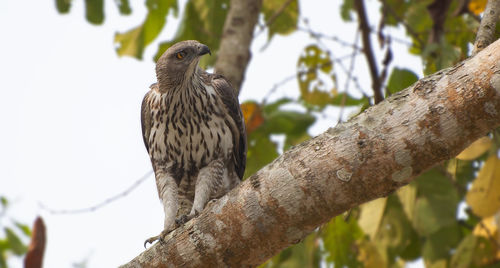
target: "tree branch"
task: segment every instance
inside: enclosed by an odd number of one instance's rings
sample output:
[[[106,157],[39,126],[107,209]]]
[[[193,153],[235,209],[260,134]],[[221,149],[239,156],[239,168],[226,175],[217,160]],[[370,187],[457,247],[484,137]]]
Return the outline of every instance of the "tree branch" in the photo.
[[[476,54],[495,40],[495,30],[497,22],[499,18],[500,10],[500,0],[488,0],[485,10],[483,14],[474,45],[474,50],[473,48],[472,56]]]
[[[246,180],[226,195],[206,207],[201,214],[165,237],[165,242],[156,244],[122,267],[246,267],[260,264],[286,247],[298,242],[315,229],[337,215],[367,201],[386,196],[413,180],[418,175],[440,162],[455,156],[469,144],[500,124],[500,41],[497,41],[472,58],[420,80],[405,90],[368,109],[353,119],[293,148]]]
[[[375,104],[379,103],[384,99],[381,86],[382,84],[378,73],[377,66],[371,43],[370,34],[371,30],[369,25],[363,0],[354,0],[355,6],[358,15],[358,19],[359,27],[362,33],[363,51],[366,57],[368,64],[372,81],[372,87],[374,94],[374,98]]]
[[[239,93],[242,83],[244,79],[244,75],[251,56],[250,51],[250,47],[252,40],[254,30],[262,4],[262,0],[251,1],[241,0],[231,0],[229,9],[224,26],[223,33],[217,59],[215,65],[215,72],[222,74],[226,77]]]

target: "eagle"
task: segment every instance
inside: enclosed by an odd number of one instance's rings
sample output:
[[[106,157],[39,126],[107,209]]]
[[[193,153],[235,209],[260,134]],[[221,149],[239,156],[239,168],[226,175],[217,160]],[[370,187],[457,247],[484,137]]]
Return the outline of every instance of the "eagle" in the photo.
[[[209,47],[193,39],[176,43],[168,48],[158,60],[156,66],[157,83],[151,85],[142,102],[141,115],[142,132],[145,146],[149,154],[154,172],[159,197],[163,205],[165,217],[164,222],[164,229],[159,235],[147,239],[145,244],[154,242],[197,215],[203,210],[208,201],[219,198],[240,183],[245,170],[247,147],[245,124],[235,90],[222,75],[208,73],[198,66],[200,58],[206,54],[211,54]]]

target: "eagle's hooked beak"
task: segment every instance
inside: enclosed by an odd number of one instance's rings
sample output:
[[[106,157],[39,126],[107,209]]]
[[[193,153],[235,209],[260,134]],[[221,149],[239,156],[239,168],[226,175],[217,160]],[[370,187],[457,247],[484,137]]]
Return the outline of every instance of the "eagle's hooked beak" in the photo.
[[[211,55],[211,52],[208,46],[202,44],[199,48],[199,51],[198,56],[201,56],[207,54]]]

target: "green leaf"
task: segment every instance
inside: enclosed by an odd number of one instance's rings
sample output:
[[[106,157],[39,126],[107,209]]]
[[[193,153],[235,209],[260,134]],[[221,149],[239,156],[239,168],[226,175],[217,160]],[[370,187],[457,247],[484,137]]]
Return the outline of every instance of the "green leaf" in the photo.
[[[219,47],[222,34],[223,27],[227,13],[227,8],[229,5],[229,0],[192,0],[187,2],[180,26],[177,31],[173,40],[166,42],[160,43],[159,48],[154,58],[155,62],[171,45],[183,40],[197,40],[206,45],[211,49],[212,56],[208,57],[202,57],[200,61],[200,66],[205,68],[214,64]]]
[[[279,134],[284,133],[284,134],[296,136],[301,135],[315,122],[315,117],[312,115],[294,111],[287,111],[279,110],[267,116],[265,126],[267,132],[275,134]]]
[[[4,208],[8,206],[9,202],[7,198],[3,196],[0,196],[0,203]]]
[[[333,83],[335,86],[336,78],[333,68],[333,62],[330,57],[329,53],[322,50],[317,45],[309,45],[304,50],[304,51],[299,58],[297,65],[298,69],[297,78],[301,95],[301,98],[305,104],[322,109],[328,104],[333,103],[338,94],[336,88],[328,89],[325,84]],[[320,73],[325,74],[329,81],[326,81],[320,77]],[[336,100],[338,102],[342,99],[340,98]]]
[[[344,21],[348,22],[350,22],[353,20],[351,14],[354,10],[354,0],[344,0],[341,6],[340,11],[341,17]]]
[[[15,233],[11,228],[7,227],[4,228],[10,248],[14,254],[20,256],[27,252],[27,247],[23,244],[20,238]]]
[[[250,134],[248,138],[248,144],[247,161],[244,178],[245,178],[253,174],[272,161],[279,155],[276,149],[276,144],[271,141],[268,136],[259,129]]]
[[[388,255],[391,259],[400,254],[406,259],[411,259],[416,255],[420,255],[420,248],[418,236],[407,218],[397,197],[392,195],[387,198],[386,210],[377,233],[374,240],[377,245],[382,248],[387,249]]]
[[[303,133],[298,135],[287,135],[286,137],[284,146],[283,151],[285,151],[292,147],[310,139],[311,139],[311,136],[307,133],[307,129],[304,129]]]
[[[264,15],[264,19],[269,25],[268,38],[271,39],[273,35],[278,34],[285,35],[291,33],[297,29],[299,10],[297,0],[267,0],[263,1],[261,10]]]
[[[272,103],[269,103],[263,106],[262,108],[264,113],[269,114],[270,114],[273,112],[278,110],[282,105],[287,104],[293,102],[293,100],[289,98],[284,97],[284,98],[279,99],[276,101]]]
[[[104,0],[85,0],[86,16],[87,21],[93,24],[102,24],[104,20]]]
[[[27,237],[31,237],[31,232],[32,234],[30,227],[28,225],[20,223],[20,222],[15,221],[15,226],[19,228],[18,229],[22,231]]]
[[[479,267],[498,267],[498,262],[496,254],[497,252],[494,246],[490,240],[484,237],[480,237],[470,234],[463,239],[459,245],[455,253],[452,257],[450,267],[458,268]]]
[[[446,165],[446,171],[451,175],[454,180],[459,191],[458,190],[459,195],[459,199],[463,199],[468,187],[469,183],[472,182],[475,177],[474,175],[478,170],[478,168],[474,167],[473,162],[469,161],[465,161],[454,158],[449,160]]]
[[[428,33],[433,24],[429,14],[427,10],[427,6],[435,0],[423,0],[421,1],[412,1],[404,14],[404,19],[407,24],[411,26],[412,30],[417,33]],[[410,33],[409,36],[413,37]]]
[[[303,240],[303,241],[284,250],[279,254],[278,254],[267,262],[259,267],[275,268],[292,267],[319,267],[321,262],[321,253],[319,245],[317,233],[312,233]]]
[[[283,150],[286,150],[292,146],[296,145],[301,142],[310,139],[310,137],[307,132],[308,128],[315,122],[316,118],[312,115],[308,113],[304,113],[293,111],[288,111],[278,110],[266,115],[265,123],[261,127],[263,132],[270,134],[285,134],[286,136],[285,142]]]
[[[336,95],[327,103],[336,106],[356,106],[368,104],[369,106],[369,100],[366,98],[357,99],[353,97],[350,94],[343,92],[339,93],[337,93],[333,94]]]
[[[134,57],[142,60],[142,55],[145,47],[143,35],[143,27],[139,26],[122,34],[119,33],[115,34],[115,38],[114,42],[120,44],[117,48],[117,53],[120,57],[125,55]]]
[[[362,240],[357,243],[359,253],[357,259],[362,263],[365,268],[369,268],[388,267],[386,262],[387,256],[385,256],[385,252],[373,242],[366,240]]]
[[[460,227],[455,223],[453,224],[442,228],[428,237],[425,242],[422,251],[422,255],[426,263],[433,263],[440,259],[448,259],[453,249],[457,247],[462,238]]]
[[[170,10],[173,10],[174,14],[177,14],[178,7],[177,6],[177,0],[147,0],[146,5],[148,13],[143,24],[136,27],[124,33],[116,33],[114,42],[118,44],[117,49],[117,53],[120,57],[125,55],[134,57],[138,59],[142,59],[143,54],[145,47],[151,43],[159,34],[163,28],[166,22],[166,18]]]
[[[397,27],[400,22],[399,18],[403,18],[407,10],[408,6],[414,4],[413,2],[410,2],[398,0],[384,0],[383,4],[391,9],[398,18],[395,17],[394,16],[392,12],[386,12],[385,20],[385,24],[388,25]],[[384,6],[382,6],[380,11],[383,11]]]
[[[461,52],[459,47],[457,47],[450,43],[446,39],[442,39],[439,43],[434,43],[428,44],[422,52],[422,56],[425,61],[426,67],[424,71],[425,74],[430,74],[442,69],[449,67],[455,64],[459,60]]]
[[[387,89],[389,93],[393,94],[402,90],[408,87],[417,81],[418,79],[417,75],[415,74],[411,71],[407,69],[394,68],[389,78],[387,85]]]
[[[128,0],[115,0],[115,3],[118,7],[120,14],[125,15],[130,15],[132,12],[130,5]]]
[[[478,238],[472,234],[467,236],[463,239],[458,247],[456,252],[453,256],[451,260],[451,267],[461,268],[465,268],[469,267],[472,262],[476,245]]]
[[[7,267],[7,263],[5,258],[5,254],[3,254],[3,253],[0,249],[0,267],[3,268]]]
[[[56,0],[56,7],[59,13],[63,14],[68,13],[71,7],[71,4],[72,0]]]
[[[327,254],[326,261],[333,262],[335,267],[361,267],[362,265],[357,258],[357,253],[355,249],[355,244],[357,240],[363,237],[363,234],[361,230],[358,226],[355,219],[352,217],[347,221],[345,221],[342,215],[340,215],[331,220],[323,229],[323,234],[324,248]]]
[[[417,200],[415,206],[415,212],[413,220],[413,225],[420,234],[425,236],[430,235],[445,226],[453,224],[456,220],[456,211],[458,203],[458,193],[449,179],[435,168],[433,168],[420,176],[416,179],[417,191]]]

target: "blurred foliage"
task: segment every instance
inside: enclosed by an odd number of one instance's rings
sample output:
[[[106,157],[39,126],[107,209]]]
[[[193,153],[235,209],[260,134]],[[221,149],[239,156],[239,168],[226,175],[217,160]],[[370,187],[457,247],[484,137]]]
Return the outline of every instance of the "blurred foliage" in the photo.
[[[494,132],[471,145],[455,158],[438,165],[392,195],[362,205],[352,210],[349,217],[337,216],[297,244],[286,249],[265,263],[262,267],[335,267],[404,267],[406,262],[422,259],[427,267],[497,267],[500,262],[500,160],[497,155],[500,135]],[[317,121],[317,113],[323,113],[327,107],[366,109],[372,101],[367,96],[357,97],[346,89],[340,90],[337,84],[339,66],[334,54],[320,40],[321,36],[310,32],[316,43],[311,43],[298,55],[296,77],[300,92],[298,99],[282,98],[271,101],[247,101],[241,105],[248,133],[248,160],[245,178],[254,173],[273,160],[283,151],[309,138],[308,129]],[[421,58],[424,66],[423,74],[429,74],[453,65],[469,56],[479,23],[478,15],[485,9],[487,0],[451,1],[449,5],[437,5],[439,0],[381,0],[380,19],[376,30],[380,41],[384,39],[385,29],[403,28],[409,39],[408,52]],[[160,43],[155,60],[173,43],[187,39],[196,39],[208,45],[213,53],[217,53],[230,0],[187,0],[180,24],[173,39]],[[123,33],[116,33],[117,53],[141,59],[147,46],[157,38],[167,22],[167,16],[178,16],[178,0],[145,0],[148,13],[142,24]],[[298,0],[264,0],[259,24],[266,28],[269,42],[275,34],[286,35],[297,31],[301,16]],[[402,62],[397,62],[398,67],[389,68],[388,81],[383,81],[386,96],[396,93],[413,84],[419,77]],[[90,23],[99,24],[104,21],[103,0],[85,0],[86,18]],[[345,23],[357,23],[354,0],[338,1],[340,15]],[[23,248],[6,227],[7,236],[0,245],[3,253],[7,244],[10,252],[21,253]],[[59,13],[69,13],[72,0],[55,0]],[[132,12],[128,0],[115,1],[120,14],[126,15]],[[206,67],[214,64],[216,57],[205,57],[201,64]],[[462,213],[457,211],[464,206],[468,208]],[[390,42],[380,42],[389,47]]]
[[[115,43],[118,43],[117,52],[120,56],[126,55],[142,59],[142,57],[145,47],[153,41],[159,34],[163,28],[166,22],[166,18],[169,11],[173,10],[174,15],[177,15],[178,9],[176,0],[147,0],[146,4],[148,11],[145,21],[140,25],[124,33],[117,33],[115,36]]]
[[[229,0],[192,0],[187,2],[182,19],[181,24],[176,33],[173,40],[160,43],[159,48],[154,58],[155,61],[162,55],[167,48],[176,43],[183,40],[190,40],[195,39],[210,47],[211,53],[215,56],[209,57],[203,57],[200,62],[200,65],[204,67],[211,66],[215,63],[216,55],[218,51],[221,36],[225,19],[227,12]]]
[[[15,220],[8,217],[7,211],[10,207],[10,203],[5,196],[0,196],[0,226],[4,232],[0,237],[0,268],[7,267],[7,259],[11,256],[23,256],[27,251],[27,245],[22,241],[28,239],[31,235],[31,230],[29,226],[21,223]]]
[[[281,34],[285,35],[291,33],[297,29],[298,18],[299,16],[298,0],[273,0],[271,1],[263,1],[262,6],[262,12],[264,16],[264,19],[268,28],[268,36],[270,40],[275,34]]]

